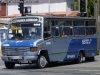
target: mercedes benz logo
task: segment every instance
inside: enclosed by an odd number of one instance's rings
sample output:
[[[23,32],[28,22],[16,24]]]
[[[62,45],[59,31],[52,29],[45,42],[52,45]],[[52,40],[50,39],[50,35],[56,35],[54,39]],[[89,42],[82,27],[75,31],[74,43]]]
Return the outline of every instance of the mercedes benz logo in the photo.
[[[17,50],[19,49],[15,48],[16,51],[19,51]]]

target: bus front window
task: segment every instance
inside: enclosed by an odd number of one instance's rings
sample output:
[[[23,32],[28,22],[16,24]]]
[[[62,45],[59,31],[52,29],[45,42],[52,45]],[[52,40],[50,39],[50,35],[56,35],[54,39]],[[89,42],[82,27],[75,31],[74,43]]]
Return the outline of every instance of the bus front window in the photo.
[[[10,30],[9,28],[9,32],[8,39],[15,39],[13,40],[17,39],[20,40],[24,39],[28,40],[26,39],[41,39],[41,34],[42,30],[41,32],[41,27],[34,27],[34,23],[26,23],[28,24],[24,23],[26,24],[12,24]]]

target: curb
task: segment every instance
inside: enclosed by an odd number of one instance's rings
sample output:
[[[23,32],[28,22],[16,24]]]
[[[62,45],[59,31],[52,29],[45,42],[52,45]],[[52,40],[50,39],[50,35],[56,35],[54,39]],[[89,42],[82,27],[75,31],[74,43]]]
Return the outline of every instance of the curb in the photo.
[[[2,56],[0,53],[0,61],[2,57]]]
[[[2,57],[2,53],[0,51],[0,60]]]

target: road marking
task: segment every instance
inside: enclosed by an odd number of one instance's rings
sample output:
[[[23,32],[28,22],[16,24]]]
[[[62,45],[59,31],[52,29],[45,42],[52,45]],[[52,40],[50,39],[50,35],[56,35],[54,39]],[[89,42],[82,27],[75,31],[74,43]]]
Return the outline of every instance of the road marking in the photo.
[[[93,71],[91,72],[95,71],[93,72],[99,71],[100,73],[100,70],[79,70],[82,71]]]

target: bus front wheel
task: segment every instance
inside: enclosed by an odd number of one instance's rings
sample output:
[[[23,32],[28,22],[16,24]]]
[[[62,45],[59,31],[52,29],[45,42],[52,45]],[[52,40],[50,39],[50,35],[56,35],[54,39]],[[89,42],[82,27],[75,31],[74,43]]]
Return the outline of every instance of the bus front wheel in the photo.
[[[43,55],[39,55],[39,56],[36,62],[36,66],[40,69],[45,68],[47,64],[47,60],[45,56]]]
[[[13,62],[3,62],[5,63],[5,67],[8,69],[13,69],[15,65],[15,63]]]

